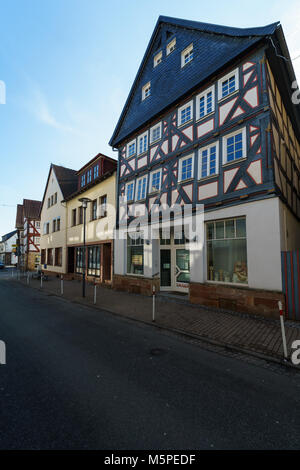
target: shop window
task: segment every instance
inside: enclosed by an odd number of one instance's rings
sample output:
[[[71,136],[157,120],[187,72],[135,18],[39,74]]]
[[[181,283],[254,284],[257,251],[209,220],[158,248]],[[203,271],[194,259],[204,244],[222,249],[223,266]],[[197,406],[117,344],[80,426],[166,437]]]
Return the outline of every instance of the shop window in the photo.
[[[55,266],[61,267],[62,265],[62,249],[61,247],[59,248],[55,248]]]
[[[99,246],[88,247],[88,275],[98,277],[100,277],[100,259],[101,247]]]
[[[127,273],[130,274],[143,275],[144,271],[144,241],[143,237],[141,233],[131,233],[127,238]]]
[[[246,218],[238,218],[232,219],[209,222],[206,225],[207,261],[207,280],[215,282],[241,284],[248,284],[247,254]]]
[[[75,253],[75,271],[77,274],[81,274],[83,271],[83,248],[81,247],[77,247]]]

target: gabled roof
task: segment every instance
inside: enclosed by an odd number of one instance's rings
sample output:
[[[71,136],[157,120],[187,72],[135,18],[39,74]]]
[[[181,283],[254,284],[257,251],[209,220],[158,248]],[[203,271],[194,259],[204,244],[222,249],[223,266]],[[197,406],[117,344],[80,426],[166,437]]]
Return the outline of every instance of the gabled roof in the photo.
[[[64,198],[76,190],[77,186],[77,173],[75,170],[52,164],[52,167],[54,171],[61,190]]]
[[[41,206],[41,201],[31,200],[24,199],[23,202],[23,206],[24,210],[23,212],[24,218],[31,219],[39,219],[40,210]]]
[[[15,227],[18,229],[22,229],[23,227],[23,205],[18,204],[17,206],[16,221]]]
[[[158,20],[124,107],[110,142],[110,146],[116,146],[129,135],[143,126],[158,114],[199,85],[207,80],[233,60],[265,38],[272,36],[279,26],[279,22],[262,27],[254,28],[237,28],[160,16]],[[153,54],[165,49],[166,41],[170,41],[172,37],[176,37],[176,50],[172,54],[173,58],[169,57],[162,61],[157,70],[153,69]],[[180,62],[180,52],[192,42],[194,46],[194,53],[197,59],[192,61],[189,66],[181,69]],[[141,88],[151,79],[151,97],[141,102]]]
[[[2,242],[4,242],[8,240],[12,237],[17,233],[17,230],[15,230],[2,236]]]
[[[106,160],[110,161],[116,164],[117,166],[117,160],[107,156],[101,153],[99,153],[89,161],[75,173],[78,175],[84,170],[85,170],[100,158],[102,158]]]

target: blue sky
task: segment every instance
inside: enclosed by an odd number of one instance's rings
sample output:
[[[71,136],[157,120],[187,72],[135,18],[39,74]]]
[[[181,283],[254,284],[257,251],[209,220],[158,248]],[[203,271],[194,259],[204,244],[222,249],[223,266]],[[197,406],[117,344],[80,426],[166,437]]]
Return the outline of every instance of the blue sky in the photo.
[[[108,144],[158,17],[163,15],[242,27],[264,25],[278,20],[282,22],[292,58],[300,54],[300,1],[284,1],[254,0],[250,2],[231,0],[210,3],[205,0],[109,0],[0,0],[0,79],[6,83],[6,105],[0,105],[0,156],[2,177],[0,183],[0,236],[14,229],[16,205],[25,198],[41,200],[51,162],[77,169],[99,152],[116,157]],[[300,78],[300,58],[293,63]]]

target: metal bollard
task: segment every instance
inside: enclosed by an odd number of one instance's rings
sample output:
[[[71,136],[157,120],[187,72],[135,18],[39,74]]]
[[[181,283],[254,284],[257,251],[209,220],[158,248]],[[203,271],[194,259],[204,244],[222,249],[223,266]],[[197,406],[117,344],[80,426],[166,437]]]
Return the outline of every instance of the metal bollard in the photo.
[[[61,294],[62,296],[64,292],[63,279],[63,275],[61,275]]]
[[[284,357],[286,361],[288,358],[287,346],[285,329],[284,318],[284,314],[282,306],[282,302],[279,301],[278,304],[280,315],[280,320],[282,337],[283,345]]]
[[[27,285],[29,285],[29,272],[27,272]]]
[[[155,300],[156,294],[155,287],[153,284],[152,295],[153,293],[152,298],[152,322],[155,322],[155,302],[156,298]]]
[[[40,281],[40,287],[42,290],[43,286],[43,272],[41,272]]]

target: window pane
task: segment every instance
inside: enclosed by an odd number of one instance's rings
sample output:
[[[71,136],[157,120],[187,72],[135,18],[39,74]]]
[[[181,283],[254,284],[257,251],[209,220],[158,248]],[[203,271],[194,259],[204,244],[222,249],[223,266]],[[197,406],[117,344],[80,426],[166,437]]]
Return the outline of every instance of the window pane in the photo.
[[[235,239],[233,240],[215,240],[207,242],[208,262],[208,280],[218,282],[247,284],[248,280],[247,269],[247,260],[246,239],[242,240]]]
[[[239,238],[246,238],[246,219],[242,218],[244,219],[237,219],[236,222],[236,237]]]
[[[207,226],[207,239],[213,239],[215,238],[214,229],[214,223],[208,223]]]
[[[225,221],[225,238],[235,238],[235,231],[234,224],[234,220],[228,220],[230,221]]]
[[[216,222],[216,239],[222,239],[226,238],[224,236],[224,221],[220,221],[222,222]]]

